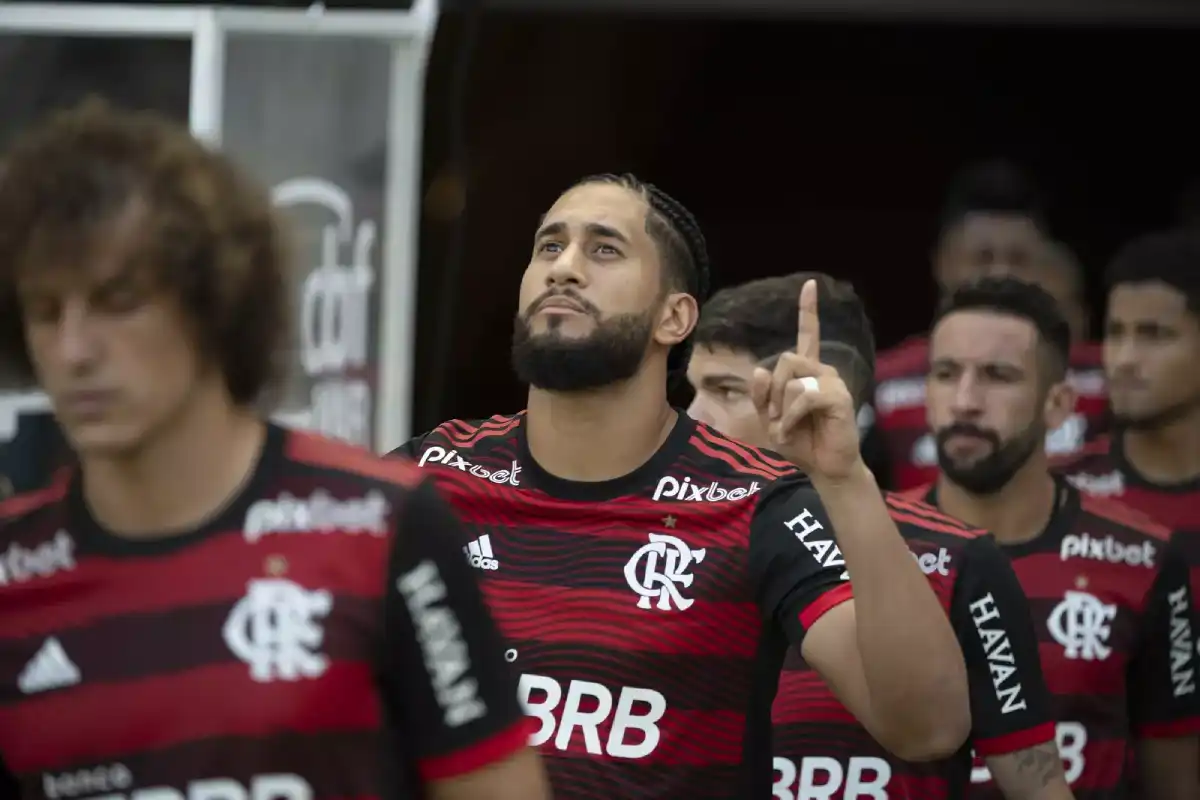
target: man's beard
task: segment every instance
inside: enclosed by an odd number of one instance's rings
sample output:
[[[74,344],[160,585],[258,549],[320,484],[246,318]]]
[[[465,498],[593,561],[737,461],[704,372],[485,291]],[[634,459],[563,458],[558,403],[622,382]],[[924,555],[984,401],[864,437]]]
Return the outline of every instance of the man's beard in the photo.
[[[1046,433],[1045,424],[1036,422],[1008,442],[1002,442],[996,433],[967,424],[952,425],[937,432],[936,441],[939,467],[949,480],[972,494],[981,495],[992,495],[1004,488],[1040,447],[1044,447]],[[970,435],[986,439],[993,447],[989,454],[965,466],[960,466],[946,453],[946,442],[955,435]]]
[[[652,334],[655,309],[651,308],[644,312],[620,315],[601,320],[590,305],[584,307],[596,322],[596,328],[590,335],[580,338],[565,337],[561,331],[562,319],[551,318],[547,332],[535,335],[532,331],[529,316],[519,313],[515,319],[511,355],[513,368],[520,380],[539,389],[555,392],[582,392],[601,388],[633,378],[640,368]]]

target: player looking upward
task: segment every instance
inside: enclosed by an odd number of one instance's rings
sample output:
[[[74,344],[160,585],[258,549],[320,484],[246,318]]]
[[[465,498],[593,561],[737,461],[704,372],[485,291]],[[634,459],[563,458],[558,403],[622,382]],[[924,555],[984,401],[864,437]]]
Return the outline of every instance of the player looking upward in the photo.
[[[461,550],[460,525],[416,467],[264,423],[253,407],[270,385],[287,337],[288,291],[280,232],[267,195],[228,162],[167,120],[93,103],[58,114],[22,135],[9,154],[0,188],[0,354],[30,369],[47,395],[78,461],[45,488],[0,503],[0,753],[6,766],[3,797],[126,797],[299,800],[355,798],[462,800],[535,800],[549,796],[502,648]]]
[[[557,798],[769,798],[771,794],[770,710],[785,649],[798,646],[844,702],[887,745],[913,758],[941,757],[959,750],[970,724],[963,657],[939,603],[908,551],[869,472],[860,461],[852,401],[835,371],[820,364],[816,285],[808,285],[798,299],[803,320],[792,357],[756,377],[754,392],[773,446],[804,468],[804,474],[773,455],[732,440],[674,410],[667,401],[668,373],[687,363],[687,347],[708,282],[708,257],[698,224],[676,200],[631,176],[602,175],[583,179],[559,197],[540,222],[520,290],[513,345],[514,367],[530,387],[526,412],[474,422],[450,421],[401,449],[440,474],[439,484],[492,557],[482,566],[485,594],[506,635]]]
[[[1059,424],[1074,406],[1073,391],[1065,379],[1070,332],[1052,297],[1036,286],[1011,278],[991,278],[961,287],[946,300],[931,334],[928,397],[929,426],[936,432],[941,470],[936,486],[914,492],[953,516],[992,531],[1009,556],[1029,600],[1041,646],[1042,665],[1058,722],[1058,742],[1068,778],[1079,800],[1149,797],[1158,800],[1183,800],[1200,796],[1197,733],[1200,729],[1200,700],[1196,687],[1196,625],[1186,560],[1167,530],[1136,511],[1085,495],[1050,473],[1044,444],[1046,430]],[[1133,794],[1129,767],[1136,755],[1143,794]],[[990,783],[971,795],[986,798],[997,795]]]
[[[963,171],[950,189],[942,215],[940,232],[932,260],[934,280],[942,297],[976,278],[1007,275],[1034,282],[1051,292],[1069,318],[1083,329],[1088,316],[1082,290],[1082,269],[1063,245],[1050,240],[1041,201],[1030,180],[1015,167],[998,162],[980,164]],[[922,333],[878,355],[875,396],[864,417],[873,423],[868,441],[876,443],[869,458],[891,477],[890,488],[905,489],[929,483],[937,476],[937,446],[926,425],[925,388],[928,366],[928,336]],[[1078,405],[1049,436],[1047,447],[1055,457],[1069,458],[1080,451],[1086,440],[1103,431],[1106,408],[1099,346],[1082,338],[1082,329],[1070,353],[1069,378],[1075,388]]]
[[[1173,528],[1189,533],[1189,546],[1200,546],[1200,368],[1200,232],[1179,230],[1148,235],[1129,244],[1116,256],[1107,273],[1108,303],[1104,340],[1104,362],[1109,384],[1114,424],[1112,434],[1088,447],[1086,454],[1064,470],[1075,484],[1085,492],[1114,497]]]
[[[968,665],[972,710],[971,746],[983,756],[1007,800],[1059,800],[1071,797],[1054,744],[1054,727],[1028,604],[1013,570],[991,536],[953,520],[921,502],[889,496],[889,511],[952,621]],[[697,393],[689,414],[744,442],[765,444],[767,435],[747,394],[757,365],[770,362],[794,344],[798,318],[790,300],[807,280],[816,280],[821,313],[821,361],[838,369],[858,404],[870,389],[874,352],[870,321],[852,286],[820,273],[800,273],[754,281],[718,292],[703,306],[687,374]],[[971,755],[967,746],[948,759],[916,765],[891,756],[837,700],[819,676],[792,650],[786,663],[774,707],[776,798],[915,797],[938,800],[965,796],[970,787]]]

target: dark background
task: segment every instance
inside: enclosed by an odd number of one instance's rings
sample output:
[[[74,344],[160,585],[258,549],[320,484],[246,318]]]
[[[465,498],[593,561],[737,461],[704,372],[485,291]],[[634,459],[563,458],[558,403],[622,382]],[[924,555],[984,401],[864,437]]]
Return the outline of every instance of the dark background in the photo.
[[[1037,175],[1050,199],[1054,232],[1077,250],[1093,280],[1120,242],[1171,221],[1183,186],[1196,174],[1200,127],[1188,99],[1195,31],[917,25],[583,17],[487,14],[482,20],[466,92],[467,165],[457,165],[449,116],[443,106],[465,22],[461,15],[449,15],[438,33],[430,69],[426,140],[426,182],[458,173],[467,175],[467,215],[462,230],[425,214],[415,431],[453,416],[474,417],[519,409],[525,401],[508,368],[508,342],[518,285],[538,216],[573,179],[592,172],[631,170],[667,189],[691,208],[705,226],[720,285],[802,269],[820,269],[853,279],[873,315],[881,348],[922,329],[933,305],[927,264],[943,190],[953,171],[972,159],[1001,156],[1018,160]],[[445,287],[451,238],[464,236],[460,273]]]

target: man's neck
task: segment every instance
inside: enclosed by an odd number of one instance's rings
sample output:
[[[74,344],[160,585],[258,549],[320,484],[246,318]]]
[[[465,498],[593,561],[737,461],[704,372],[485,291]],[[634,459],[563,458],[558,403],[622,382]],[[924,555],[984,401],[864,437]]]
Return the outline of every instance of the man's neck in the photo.
[[[180,415],[152,435],[152,440],[129,457],[82,459],[83,492],[91,513],[108,530],[129,538],[152,538],[188,532],[216,514],[233,498],[255,469],[265,440],[265,425],[254,412],[233,406],[223,394],[219,397],[196,397]]]
[[[1159,428],[1148,430],[1129,429],[1120,433],[1122,450],[1125,458],[1136,473],[1149,482],[1169,485],[1189,482],[1200,478],[1200,408]]]
[[[654,375],[652,370],[644,370],[631,380],[587,393],[553,393],[531,387],[524,426],[530,452],[539,467],[552,475],[566,480],[597,482],[619,478],[631,473],[648,461],[667,438],[678,416],[667,401],[665,375]]]
[[[977,495],[970,493],[948,480],[944,474],[938,476],[937,497],[940,510],[973,526],[984,528],[993,534],[999,543],[1008,545],[1025,543],[1038,537],[1043,531],[1052,515],[1057,492],[1054,481],[1047,469],[1044,459],[1034,456],[1003,489],[991,495]]]

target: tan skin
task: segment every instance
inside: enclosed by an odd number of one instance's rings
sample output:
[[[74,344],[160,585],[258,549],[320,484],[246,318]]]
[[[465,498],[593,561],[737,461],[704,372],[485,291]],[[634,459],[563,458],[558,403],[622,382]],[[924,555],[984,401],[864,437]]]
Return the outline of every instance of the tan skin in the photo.
[[[689,409],[690,415],[711,425],[727,435],[757,446],[766,446],[767,435],[754,408],[749,389],[757,363],[750,354],[721,347],[714,348],[696,347],[689,362],[688,377],[697,395]],[[1073,796],[1066,784],[1055,744],[1050,743],[988,758],[986,762],[998,786],[1002,789],[1007,800],[1069,800]]]
[[[982,428],[996,430],[1005,440],[1025,428],[1036,414],[1049,429],[1061,424],[1074,406],[1074,393],[1066,382],[1052,384],[1043,400],[1039,398],[1043,366],[1036,329],[1027,321],[993,312],[965,311],[946,316],[932,332],[930,344],[931,369],[927,381],[927,411],[930,428],[937,429],[955,421],[970,422]],[[971,524],[991,530],[1001,543],[1012,544],[1029,541],[1040,535],[1051,515],[1055,491],[1044,450],[1039,449],[1002,490],[988,497],[973,496],[941,476],[938,482],[939,504],[944,511]],[[1144,739],[1137,744],[1142,759],[1143,789],[1148,800],[1183,800],[1200,796],[1197,739],[1191,737],[1182,739]],[[1059,769],[1052,777],[1048,759],[1026,751],[986,760],[998,785],[1011,800],[1055,800],[1071,796]],[[990,444],[966,437],[948,442],[949,455],[964,463],[988,455]]]
[[[689,416],[710,425],[728,436],[758,447],[769,448],[769,443],[751,394],[751,388],[756,362],[751,354],[726,348],[697,346],[693,350],[688,367],[688,379],[696,394],[688,409]]]
[[[547,330],[550,316],[559,316],[563,335],[586,337],[596,328],[596,321],[587,313],[567,308],[538,308],[538,301],[549,291],[575,293],[605,316],[653,311],[655,321],[643,366],[631,380],[595,391],[559,394],[530,387],[526,424],[530,450],[541,466],[557,476],[578,481],[600,481],[627,475],[652,458],[678,419],[667,399],[667,351],[689,335],[699,317],[695,300],[690,295],[664,290],[664,277],[657,247],[645,230],[649,207],[642,196],[623,187],[606,184],[586,184],[567,191],[546,214],[534,239],[532,255],[521,284],[520,309],[534,312],[530,320],[535,336]],[[838,676],[839,699],[863,721],[888,735],[894,728],[880,721],[868,689],[858,645],[854,602],[847,602],[822,616],[809,631],[804,644],[804,656],[821,674]],[[852,442],[843,431],[814,435],[812,425],[795,437],[795,429],[804,425],[803,402],[789,376],[781,371],[778,395],[787,404],[788,418],[778,415],[773,424],[785,437],[794,436],[791,456],[831,475],[851,492],[862,491],[852,410]],[[891,740],[918,758],[934,758],[955,751],[965,737],[966,718],[961,737],[957,725],[943,725],[917,736],[893,736]],[[836,419],[849,395],[829,380],[820,413]],[[816,320],[814,285],[809,299],[810,317],[804,332],[806,353]],[[929,593],[922,574],[916,569],[923,591]],[[767,413],[764,404],[757,405],[760,415]],[[935,714],[944,723],[947,715]]]
[[[1185,295],[1161,282],[1118,285],[1110,292],[1103,351],[1111,404],[1118,413],[1144,417],[1200,397],[1200,375],[1195,368],[1200,351],[1200,321],[1187,307]],[[1166,485],[1188,482],[1200,478],[1200,403],[1186,414],[1152,430],[1131,429],[1122,436],[1126,456],[1142,478]]]
[[[219,373],[201,358],[183,309],[173,295],[157,288],[147,272],[129,268],[129,257],[136,243],[132,235],[137,213],[129,213],[93,250],[96,260],[80,269],[41,272],[20,284],[29,354],[39,381],[53,403],[58,419],[81,461],[86,501],[97,519],[116,534],[137,540],[195,528],[236,494],[255,467],[266,431],[255,411],[234,404]],[[505,760],[469,774],[429,785],[425,791],[432,800],[534,800],[551,797],[548,783],[536,753],[525,748]]]

